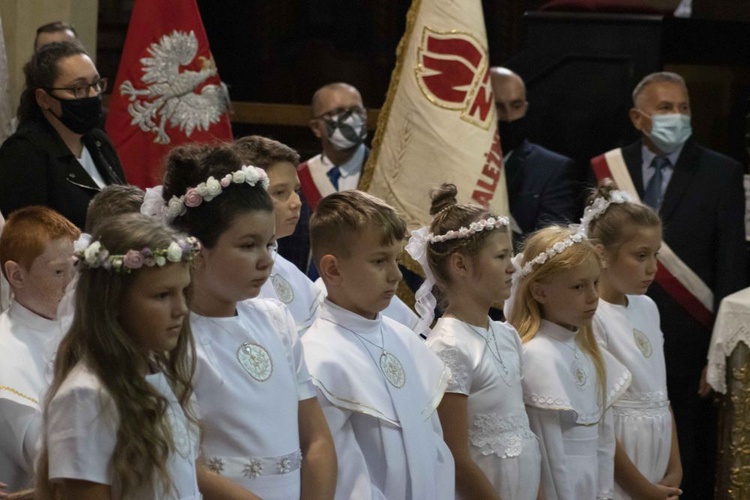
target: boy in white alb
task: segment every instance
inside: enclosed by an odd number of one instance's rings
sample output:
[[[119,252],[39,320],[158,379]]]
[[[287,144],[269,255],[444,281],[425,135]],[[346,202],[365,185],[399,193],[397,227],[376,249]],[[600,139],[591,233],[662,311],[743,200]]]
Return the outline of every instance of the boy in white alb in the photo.
[[[0,424],[0,480],[8,483],[9,492],[31,487],[36,456],[39,448],[42,422],[41,405],[52,378],[52,363],[63,333],[63,322],[57,316],[57,307],[73,274],[73,244],[80,232],[73,224],[53,210],[43,207],[27,207],[11,214],[0,238],[0,262],[14,295],[9,309],[0,316]]]
[[[313,254],[329,293],[318,318],[302,339],[308,366],[335,443],[338,460],[337,498],[439,499],[454,498],[454,461],[445,443],[436,411],[451,373],[409,328],[381,315],[394,295],[401,277],[397,262],[406,228],[404,223],[391,208],[378,199],[358,191],[342,191],[322,199],[311,219],[310,230]]]

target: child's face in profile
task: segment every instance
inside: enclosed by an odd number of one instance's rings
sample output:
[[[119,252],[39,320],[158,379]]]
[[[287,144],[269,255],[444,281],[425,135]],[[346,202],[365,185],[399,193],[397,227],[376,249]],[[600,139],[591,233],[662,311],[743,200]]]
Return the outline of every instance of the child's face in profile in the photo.
[[[42,316],[52,319],[56,318],[58,306],[65,293],[66,288],[73,276],[74,250],[74,241],[68,237],[62,237],[51,241],[46,246],[44,252],[35,259],[27,270],[22,270],[25,274],[24,286],[22,291],[17,291],[17,297],[24,306]]]
[[[175,263],[159,267],[144,267],[136,271],[136,277],[122,298],[119,320],[126,333],[133,338],[145,353],[170,351],[176,346],[188,313],[185,295],[191,279],[188,263]]]
[[[607,266],[603,271],[603,279],[606,287],[623,296],[627,294],[645,294],[648,288],[653,281],[658,267],[657,257],[662,241],[661,227],[638,227],[633,235],[614,252],[605,251],[603,256]]]
[[[491,304],[504,302],[510,295],[511,283],[514,267],[511,261],[512,255],[512,245],[509,233],[495,230],[486,239],[479,252],[473,259],[472,284],[469,293],[475,294],[478,301],[487,302]]]
[[[579,266],[560,273],[542,282],[533,283],[534,297],[540,303],[543,318],[566,328],[575,329],[590,324],[597,308],[599,296],[598,289],[598,284],[600,276],[600,265],[597,259],[591,257]]]
[[[299,195],[300,183],[295,166],[289,162],[279,162],[272,165],[266,170],[270,182],[268,190],[273,202],[276,225],[276,238],[280,239],[293,234],[300,216],[301,201]]]
[[[375,319],[378,313],[386,308],[395,294],[402,275],[398,267],[398,260],[402,250],[402,241],[396,241],[384,245],[381,241],[382,233],[369,229],[352,237],[349,257],[338,258],[338,268],[341,275],[341,283],[332,298],[337,305],[369,319]]]

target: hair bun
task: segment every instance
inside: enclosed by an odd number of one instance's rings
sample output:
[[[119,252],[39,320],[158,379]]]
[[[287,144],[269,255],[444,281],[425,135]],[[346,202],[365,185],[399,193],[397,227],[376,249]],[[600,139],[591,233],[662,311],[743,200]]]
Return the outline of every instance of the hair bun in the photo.
[[[431,199],[430,215],[434,216],[446,208],[457,205],[457,188],[454,184],[448,183],[444,183],[439,187],[430,190],[429,195]]]
[[[591,190],[589,195],[586,200],[586,206],[590,206],[597,198],[602,198],[606,200],[611,200],[611,192],[618,190],[617,186],[611,178],[607,178],[599,185],[595,188]]]

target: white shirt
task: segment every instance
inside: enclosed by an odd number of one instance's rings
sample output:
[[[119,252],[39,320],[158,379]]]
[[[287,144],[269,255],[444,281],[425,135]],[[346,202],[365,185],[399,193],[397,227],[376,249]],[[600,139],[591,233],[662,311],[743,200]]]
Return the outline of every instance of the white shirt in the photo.
[[[335,443],[338,461],[337,499],[454,499],[454,463],[449,450],[442,438],[442,431],[436,411],[451,373],[413,332],[397,322],[379,315],[376,320],[370,320],[325,301],[318,318],[302,339],[311,374],[318,391],[318,397]]]
[[[106,185],[106,183],[99,172],[95,164],[91,155],[86,146],[83,146],[82,151],[81,157],[77,159],[84,169],[89,175],[99,188],[104,188]]]
[[[365,158],[366,146],[362,143],[355,151],[351,158],[346,162],[335,167],[332,162],[325,155],[321,155],[321,161],[328,169],[333,168],[338,168],[341,174],[338,183],[338,191],[357,189],[361,175]]]
[[[121,498],[119,481],[112,475],[111,460],[116,444],[120,417],[113,399],[96,375],[84,363],[79,363],[70,372],[49,404],[47,428],[47,443],[49,454],[49,480],[74,479],[83,480],[112,486],[113,498]],[[130,492],[127,498],[135,500],[188,499],[200,499],[201,495],[198,489],[195,465],[199,450],[198,429],[188,421],[164,374],[158,373],[145,376],[146,381],[168,400],[168,406],[166,416],[170,424],[175,450],[169,454],[166,467],[173,484],[170,494],[166,494],[157,477],[151,484],[143,485]]]
[[[31,486],[34,464],[40,446],[41,426],[41,411],[45,394],[52,380],[53,372],[53,360],[63,333],[60,321],[43,318],[13,300],[9,309],[0,315],[0,480],[7,483],[11,492]]]
[[[265,499],[297,499],[300,493],[298,402],[315,396],[294,321],[287,309],[277,301],[266,299],[254,299],[237,304],[237,316],[214,318],[191,314],[191,325],[196,340],[197,366],[193,381],[203,427],[203,455],[209,469],[226,476]]]
[[[267,298],[279,300],[288,308],[297,325],[297,331],[301,335],[308,329],[317,316],[317,312],[321,301],[321,292],[310,279],[293,264],[277,253],[274,259],[274,266],[270,277],[262,287],[258,298]]]

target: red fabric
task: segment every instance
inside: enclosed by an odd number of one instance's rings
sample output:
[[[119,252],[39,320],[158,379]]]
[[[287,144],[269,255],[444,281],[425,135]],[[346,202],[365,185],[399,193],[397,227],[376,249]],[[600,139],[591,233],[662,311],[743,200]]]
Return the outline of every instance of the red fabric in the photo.
[[[202,104],[206,102],[202,93],[218,95],[217,86],[221,83],[218,75],[195,77],[192,82],[181,86],[181,92],[177,95],[175,84],[180,76],[183,84],[187,78],[211,67],[213,62],[208,41],[195,0],[136,0],[134,6],[113,92],[110,100],[105,128],[116,148],[128,181],[143,188],[161,183],[164,156],[175,146],[188,142],[232,141],[230,119],[226,110],[219,116],[215,110],[216,117],[197,125],[191,132],[185,126],[186,121],[180,120],[174,125],[167,119],[163,132],[169,137],[167,145],[154,142],[157,135],[153,130],[143,131],[138,124],[132,123],[135,119],[127,109],[134,104],[146,105],[155,101],[166,92],[175,92],[171,99],[153,113],[153,122],[158,127],[166,109],[180,102],[192,111],[200,112]],[[143,59],[156,57],[154,51],[164,36],[173,35],[176,31],[188,34],[192,31],[198,43],[197,54],[186,64],[180,64],[164,71],[167,76],[167,82],[142,82],[146,69]],[[124,95],[122,85],[127,80],[138,93],[150,90],[156,95],[144,95],[134,96]],[[219,110],[224,106],[210,106],[210,109]],[[189,104],[184,100],[185,96],[194,100]]]
[[[656,272],[655,280],[686,312],[702,325],[709,330],[713,329],[714,319],[714,314],[708,309],[676,278],[663,265],[659,265]],[[606,178],[613,178],[604,154],[591,159],[591,165],[597,180],[601,181]]]
[[[307,162],[303,162],[298,167],[298,175],[302,192],[312,212],[316,209],[317,205],[322,198],[322,197],[313,180]]]

